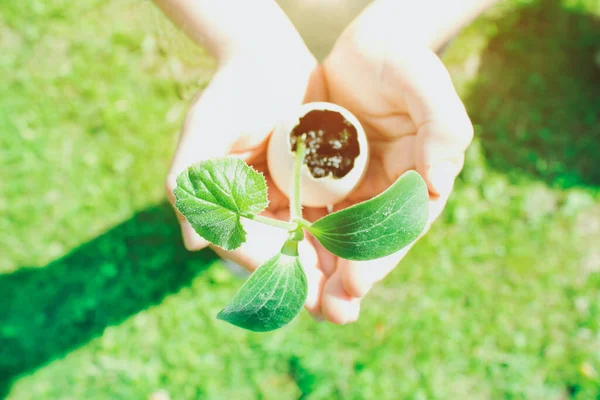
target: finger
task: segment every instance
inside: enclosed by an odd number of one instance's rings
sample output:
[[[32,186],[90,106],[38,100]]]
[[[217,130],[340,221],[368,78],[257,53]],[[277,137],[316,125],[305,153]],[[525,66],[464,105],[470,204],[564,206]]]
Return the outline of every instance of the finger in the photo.
[[[201,237],[193,228],[187,220],[179,211],[175,210],[178,219],[180,224],[182,235],[183,240],[185,248],[189,251],[198,251],[203,249],[209,246],[210,242]]]
[[[356,321],[360,310],[360,302],[374,286],[378,282],[384,279],[400,262],[417,242],[429,229],[432,223],[439,215],[447,200],[447,196],[430,202],[430,217],[426,227],[419,237],[405,248],[391,255],[377,259],[365,261],[358,261],[339,259],[334,273],[326,282],[323,291],[321,309],[322,314],[331,322],[339,324],[344,324]]]
[[[386,79],[384,93],[389,102],[396,102],[399,108],[405,107],[417,127],[417,138],[415,158],[417,171],[424,177],[432,194],[439,195],[449,190],[454,179],[462,167],[464,152],[471,142],[473,135],[473,128],[464,106],[455,90],[449,74],[441,61],[432,51],[422,48],[408,48],[401,52],[397,52],[389,56],[385,63]],[[398,97],[398,88],[404,95]]]
[[[286,238],[281,229],[269,226],[249,220],[244,220],[243,224],[247,234],[245,243],[237,249],[233,251],[227,251],[212,245],[213,250],[221,257],[233,261],[251,272],[263,264],[269,259],[279,253],[284,243]],[[305,306],[309,312],[318,315],[320,311],[320,294],[325,281],[325,277],[321,270],[319,257],[314,247],[308,241],[304,241],[299,244],[298,250],[301,264],[306,274],[308,286],[308,292]]]
[[[325,101],[329,98],[328,91],[327,83],[322,65],[317,65],[311,74],[309,78],[306,91],[303,102],[306,103],[310,102]]]
[[[175,197],[173,192],[176,186],[176,177],[170,173],[167,178],[165,188],[167,197],[174,210],[175,214],[180,225],[183,240],[185,248],[189,251],[198,251],[206,248],[209,244],[209,242],[202,238],[192,227],[185,217],[179,212],[175,206]]]
[[[337,258],[323,247],[316,238],[313,237],[310,233],[305,232],[306,241],[312,245],[319,259],[319,268],[325,277],[329,277],[334,273],[336,266]]]
[[[403,174],[409,170],[415,170],[415,151],[416,135],[409,135],[390,142],[374,142],[370,144],[371,148],[371,158],[369,162],[365,176],[360,183],[350,194],[347,198],[334,206],[335,211],[343,209],[360,202],[366,201],[383,192],[387,189]]]
[[[398,264],[401,260],[408,252],[413,244],[391,255],[379,259],[364,261],[356,261],[340,259],[337,266],[336,273],[340,274],[343,287],[348,296],[352,298],[363,298],[373,287],[378,282],[384,279]]]
[[[377,142],[372,145],[373,149],[373,154],[378,156],[369,165],[367,172],[367,177],[359,189],[363,196],[362,201],[369,199],[385,190],[390,186],[403,174],[407,171],[415,168],[415,153],[416,137],[413,135],[409,135],[390,142]]]
[[[176,177],[186,168],[200,161],[225,155],[234,151],[239,158],[245,158],[251,149],[265,147],[266,139],[280,111],[300,102],[303,91],[298,88],[285,99],[275,98],[275,93],[263,89],[271,86],[265,84],[266,75],[258,72],[249,77],[250,70],[256,69],[250,64],[230,63],[220,69],[202,95],[196,98],[189,110],[184,121],[179,141],[166,183],[167,196],[173,208],[176,202],[172,192],[176,186]],[[197,250],[205,247],[209,244],[199,236],[181,214],[177,214],[181,227],[184,244],[188,250]]]
[[[306,239],[314,248],[319,259],[319,267],[325,276],[329,277],[335,270],[337,259],[334,255],[329,252],[309,233],[305,232]],[[328,214],[327,210],[324,208],[312,208],[308,207],[303,209],[303,217],[307,220],[313,222],[323,217]]]
[[[406,247],[399,251],[389,256],[373,260],[365,261],[355,261],[342,259],[338,259],[334,275],[330,279],[341,281],[345,296],[341,297],[347,301],[356,298],[361,299],[371,290],[376,283],[384,279],[398,264],[416,243],[423,236],[428,232],[432,224],[439,216],[443,210],[448,199],[449,192],[443,195],[431,200],[429,204],[429,217],[426,227],[418,238]],[[339,313],[340,296],[332,295],[331,290],[326,284],[324,291],[323,298],[324,298],[322,307],[324,314]],[[333,291],[339,291],[339,288],[333,287]]]
[[[424,230],[418,238],[406,247],[391,255],[374,260],[362,261],[357,261],[342,259],[338,259],[335,272],[326,282],[323,293],[321,309],[324,316],[332,322],[340,324],[352,322],[357,319],[360,308],[360,302],[373,287],[376,283],[381,281],[395,268],[422,236],[426,234],[432,223],[439,215],[447,200],[447,196],[430,201],[430,218]]]
[[[324,318],[332,323],[342,325],[357,321],[360,311],[360,299],[349,295],[344,287],[342,274],[337,271],[326,281],[323,290],[323,294],[321,300],[321,312]]]
[[[443,136],[449,132],[445,125],[436,122],[432,122],[420,127],[417,136],[417,140],[415,156],[416,169],[423,177],[428,184],[428,188],[433,197],[444,197],[449,195],[453,187],[454,181],[462,169],[464,161],[465,146],[450,143],[452,135]]]
[[[388,113],[377,114],[373,115],[364,115],[362,118],[363,125],[365,128],[365,132],[371,141],[381,141],[383,146],[384,145],[392,140],[409,135],[413,135],[416,133],[417,129],[412,119],[408,113],[402,112],[389,111]]]
[[[299,252],[300,260],[306,275],[308,284],[307,298],[305,304],[305,308],[315,317],[320,317],[321,313],[321,294],[326,281],[326,277],[321,266],[321,260],[312,243],[308,241],[303,241],[299,243]]]
[[[426,232],[431,225],[441,214],[452,192],[454,181],[455,175],[448,177],[448,182],[444,188],[439,195],[430,195],[430,199],[429,216],[427,226],[425,230]]]
[[[449,190],[434,198],[430,198],[429,207],[429,215],[427,224],[423,231],[416,240],[401,250],[389,256],[373,260],[365,261],[354,261],[342,259],[338,260],[335,274],[341,275],[341,281],[346,294],[351,297],[356,298],[363,298],[375,284],[385,278],[397,265],[417,242],[423,236],[428,232],[432,224],[439,216],[443,210],[451,192],[452,186]]]

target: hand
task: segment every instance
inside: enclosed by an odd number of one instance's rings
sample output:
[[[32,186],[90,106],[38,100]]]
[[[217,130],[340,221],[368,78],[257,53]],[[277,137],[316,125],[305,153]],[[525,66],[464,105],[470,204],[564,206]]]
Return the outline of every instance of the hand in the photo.
[[[472,139],[473,129],[464,107],[456,93],[447,71],[436,55],[424,45],[400,44],[399,40],[375,41],[364,33],[350,31],[342,36],[323,65],[323,77],[329,92],[322,97],[309,100],[325,100],[344,106],[360,120],[368,137],[371,151],[366,177],[355,191],[343,203],[336,205],[337,210],[371,198],[383,191],[407,170],[414,169],[422,175],[428,184],[430,195],[430,218],[428,227],[440,214],[451,192],[455,178],[462,169],[465,151]],[[389,274],[410,249],[406,249],[385,258],[364,262],[350,261],[325,255],[321,261],[322,268],[328,278],[321,293],[321,314],[334,323],[342,324],[354,321],[358,318],[361,300],[374,284]]]
[[[166,192],[171,204],[175,203],[173,191],[176,186],[176,177],[187,167],[202,160],[227,155],[236,155],[265,175],[269,189],[269,207],[263,215],[284,220],[289,220],[289,201],[270,180],[266,160],[266,147],[268,135],[279,118],[302,103],[307,93],[317,89],[322,80],[313,78],[319,71],[316,61],[304,46],[295,46],[290,44],[284,49],[259,49],[255,47],[251,53],[237,54],[220,67],[207,89],[194,100],[185,119],[180,138],[166,182]],[[210,247],[222,257],[231,260],[252,271],[269,258],[279,252],[287,234],[280,229],[244,220],[248,241],[235,251],[228,252],[214,246]],[[309,291],[305,308],[317,314],[320,289],[325,281],[316,248],[304,240],[299,249],[301,260],[309,282]],[[209,246],[208,242],[199,236],[184,217],[175,209],[180,223],[185,246],[189,250],[199,250]]]
[[[234,57],[220,69],[202,95],[192,105],[184,123],[180,140],[166,184],[168,198],[174,204],[173,192],[177,175],[188,166],[201,160],[234,153],[267,177],[270,205],[264,215],[284,220],[289,218],[289,201],[270,181],[266,161],[266,146],[269,132],[280,116],[304,101],[326,100],[342,105],[355,114],[364,126],[370,141],[371,159],[364,182],[338,209],[370,198],[384,190],[407,169],[415,169],[425,177],[429,184],[431,195],[431,222],[439,215],[451,191],[454,179],[462,167],[463,154],[471,139],[473,128],[441,62],[426,47],[398,49],[392,56],[385,52],[375,53],[371,42],[362,47],[359,41],[341,39],[321,68],[305,48],[291,47],[282,52],[258,51]],[[374,283],[380,280],[392,270],[408,249],[383,259],[359,263],[335,258],[310,237],[300,245],[300,256],[308,279],[309,289],[306,307],[313,315],[321,315],[332,322],[342,324],[358,319],[361,300]],[[245,220],[248,241],[237,250],[228,252],[212,247],[221,257],[230,259],[252,271],[280,249],[282,230]],[[177,212],[186,248],[198,251],[210,244],[197,235],[183,216]],[[304,217],[312,221],[324,215],[326,210],[305,208]]]

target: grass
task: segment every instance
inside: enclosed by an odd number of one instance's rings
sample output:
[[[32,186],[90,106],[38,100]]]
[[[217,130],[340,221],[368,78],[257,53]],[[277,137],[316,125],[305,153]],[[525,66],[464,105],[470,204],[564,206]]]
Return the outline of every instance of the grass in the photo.
[[[462,33],[444,57],[475,124],[477,135],[454,195],[441,219],[394,273],[368,295],[360,322],[346,327],[316,324],[304,313],[289,327],[268,335],[243,332],[213,318],[241,284],[210,252],[188,253],[183,248],[175,219],[163,198],[163,182],[189,95],[208,81],[213,63],[200,51],[185,47],[146,2],[36,0],[0,3],[0,179],[0,397],[11,399],[146,399],[167,392],[172,399],[272,399],[457,398],[482,399],[600,399],[600,211],[598,163],[600,128],[599,10],[595,1],[505,1]]]

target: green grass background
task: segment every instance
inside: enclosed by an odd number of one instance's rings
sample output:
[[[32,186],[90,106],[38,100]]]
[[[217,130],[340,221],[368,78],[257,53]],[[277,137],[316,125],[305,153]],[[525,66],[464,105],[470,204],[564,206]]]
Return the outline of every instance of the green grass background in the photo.
[[[214,319],[241,283],[210,252],[188,253],[183,248],[175,219],[163,196],[163,182],[176,141],[178,127],[191,95],[209,81],[214,65],[208,56],[184,43],[146,0],[30,0],[0,2],[0,397],[11,399],[198,399],[600,399],[600,27],[600,4],[595,0],[505,0],[463,32],[443,57],[476,126],[476,138],[445,214],[388,279],[377,286],[365,301],[360,322],[345,327],[314,323],[305,312],[287,328],[270,334],[251,334]]]

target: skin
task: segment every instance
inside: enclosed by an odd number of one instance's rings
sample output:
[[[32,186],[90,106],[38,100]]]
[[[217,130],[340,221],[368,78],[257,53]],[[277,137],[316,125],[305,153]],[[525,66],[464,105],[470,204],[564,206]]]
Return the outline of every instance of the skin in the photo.
[[[236,155],[265,174],[269,188],[270,206],[263,215],[284,220],[289,219],[289,200],[271,183],[266,161],[266,147],[269,135],[278,117],[305,101],[329,101],[344,106],[362,122],[372,149],[366,177],[351,195],[335,208],[340,209],[375,196],[387,188],[406,170],[415,169],[425,178],[430,192],[430,224],[439,216],[451,192],[455,178],[462,168],[465,151],[472,139],[472,126],[446,69],[433,51],[492,2],[467,0],[461,5],[448,8],[445,17],[423,17],[431,5],[424,2],[420,9],[410,2],[379,0],[368,8],[349,25],[322,64],[317,63],[290,22],[274,3],[266,1],[253,2],[253,11],[262,13],[279,34],[243,26],[244,20],[230,28],[218,29],[221,19],[228,20],[227,4],[198,0],[154,0],[172,19],[184,27],[190,36],[213,51],[220,66],[208,88],[195,99],[186,117],[166,185],[167,195],[172,203],[176,176],[188,166],[203,159],[230,154]],[[409,249],[376,261],[359,262],[338,259],[327,252],[309,235],[300,245],[299,252],[310,285],[306,307],[316,318],[342,324],[358,320],[361,301],[371,288],[393,270]],[[245,220],[248,241],[237,250],[230,252],[211,246],[221,257],[230,259],[251,271],[281,249],[286,234],[280,229]],[[183,216],[177,212],[186,248],[198,250],[210,245],[195,233]],[[305,219],[314,220],[326,214],[324,209],[304,208]],[[440,0],[439,7],[449,7]],[[398,23],[399,15],[406,23]]]

